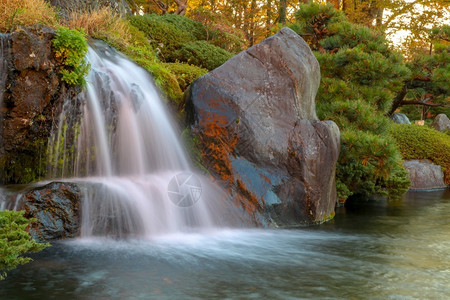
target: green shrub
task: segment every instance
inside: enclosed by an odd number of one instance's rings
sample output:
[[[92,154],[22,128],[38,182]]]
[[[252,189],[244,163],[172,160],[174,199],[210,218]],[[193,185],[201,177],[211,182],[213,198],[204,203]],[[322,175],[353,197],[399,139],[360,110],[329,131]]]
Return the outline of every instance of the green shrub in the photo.
[[[391,121],[383,115],[374,111],[373,106],[372,106],[365,102],[360,100],[353,101],[347,100],[345,101],[341,100],[337,100],[332,102],[327,102],[323,101],[317,103],[317,107],[318,117],[323,120],[333,120],[341,129],[349,129],[365,131],[374,134],[381,134],[385,133]]]
[[[174,25],[177,29],[187,33],[191,36],[193,40],[206,40],[207,34],[205,27],[199,22],[190,19],[186,17],[175,14],[167,14],[159,17],[161,21]]]
[[[59,72],[62,76],[62,80],[72,85],[81,86],[85,86],[85,77],[89,70],[89,66],[85,60],[88,49],[86,38],[83,30],[80,31],[63,27],[59,27],[56,32],[56,36],[52,41],[56,57],[62,60],[62,64],[67,67]]]
[[[175,62],[177,59],[175,52],[182,47],[182,45],[194,40],[192,35],[182,30],[167,22],[162,21],[160,17],[156,15],[146,15],[142,16],[138,16],[128,17],[131,24],[143,32],[149,40],[151,45],[156,51],[159,58],[160,59],[165,62]]]
[[[312,49],[321,67],[322,81],[316,98],[318,117],[335,121],[341,130],[341,153],[338,161],[336,174],[338,195],[342,203],[349,195],[360,195],[366,197],[377,194],[387,195],[391,198],[396,198],[406,191],[409,185],[407,174],[403,167],[400,153],[389,133],[389,121],[385,115],[391,108],[394,96],[402,87],[403,82],[410,74],[400,55],[391,50],[384,36],[378,32],[366,27],[349,23],[342,12],[335,10],[332,5],[310,4],[301,4],[300,9],[295,15],[297,19],[296,25],[292,27],[302,34]]]
[[[338,198],[342,201],[352,195],[360,195],[364,197],[368,197],[372,195],[383,195],[388,196],[392,199],[400,196],[407,191],[410,183],[407,178],[407,174],[402,165],[403,162],[394,140],[388,136],[383,137],[362,131],[345,129],[341,133],[341,152],[338,160],[337,171],[337,188]]]
[[[427,159],[442,167],[445,177],[445,183],[450,185],[450,137],[446,134],[427,127],[426,126],[398,124],[394,124],[391,128],[390,132],[395,139],[403,157],[406,160],[414,160]]]
[[[198,78],[208,73],[208,70],[192,65],[181,63],[167,63],[163,65],[170,71],[170,72],[176,76],[179,85],[182,91],[184,92],[190,84]]]
[[[223,49],[216,46],[212,45],[205,41],[195,41],[184,44],[180,50],[176,51],[176,55],[179,60],[184,62],[198,66],[210,70],[212,70],[220,66],[233,56],[232,54]]]
[[[0,280],[5,279],[8,270],[14,269],[19,265],[24,264],[32,260],[28,257],[23,257],[20,255],[30,252],[38,252],[51,245],[48,244],[36,243],[26,231],[26,229],[29,223],[35,221],[35,219],[31,219],[29,220],[24,217],[24,211],[11,211],[5,210],[0,212]]]

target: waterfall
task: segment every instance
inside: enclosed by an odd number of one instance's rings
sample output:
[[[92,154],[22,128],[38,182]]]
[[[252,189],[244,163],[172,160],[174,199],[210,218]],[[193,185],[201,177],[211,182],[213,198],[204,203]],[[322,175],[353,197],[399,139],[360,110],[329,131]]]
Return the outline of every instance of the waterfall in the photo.
[[[50,178],[90,183],[81,185],[83,193],[81,237],[85,237],[106,235],[115,237],[134,236],[144,237],[167,233],[191,231],[200,228],[209,228],[221,226],[230,219],[230,208],[226,208],[225,193],[201,176],[192,171],[185,152],[163,103],[148,73],[103,43],[96,42],[90,47],[87,58],[91,66],[85,90],[76,100],[81,109],[79,115],[73,112],[74,103],[65,103],[49,143]]]

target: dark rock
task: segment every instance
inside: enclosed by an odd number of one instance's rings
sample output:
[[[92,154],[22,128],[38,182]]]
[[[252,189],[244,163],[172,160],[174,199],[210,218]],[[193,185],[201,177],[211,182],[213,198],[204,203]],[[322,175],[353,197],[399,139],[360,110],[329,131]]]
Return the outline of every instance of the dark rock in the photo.
[[[433,164],[429,161],[425,160],[420,161],[418,160],[413,160],[409,161],[405,161],[404,164],[405,167],[409,173],[411,184],[410,190],[420,190],[441,189],[447,187],[444,181],[444,175],[440,166]]]
[[[333,215],[336,201],[335,184],[335,166],[339,152],[339,130],[333,122],[318,122],[315,110],[315,97],[320,81],[320,67],[308,45],[292,30],[284,28],[280,32],[234,57],[218,68],[194,82],[187,93],[186,109],[188,122],[191,124],[193,133],[198,135],[204,164],[211,172],[232,194],[253,217],[259,223],[270,223],[274,226],[293,226],[324,221]]]
[[[435,118],[432,125],[435,129],[442,132],[448,130],[450,130],[450,120],[447,116],[446,114],[438,114]]]
[[[68,86],[60,80],[60,71],[64,66],[57,60],[52,51],[52,40],[55,34],[53,29],[41,25],[37,25],[32,27],[19,29],[8,35],[2,35],[2,46],[0,61],[0,87],[3,86],[0,102],[1,106],[0,115],[1,128],[0,133],[0,184],[15,183],[24,183],[36,180],[45,173],[45,157],[47,141],[50,135],[53,124],[58,123],[56,119],[59,114],[66,99],[70,99],[76,106],[76,97],[79,92],[77,88]]]
[[[53,182],[43,186],[31,189],[30,191],[18,194],[15,200],[20,202],[15,204],[16,208],[25,210],[25,217],[30,218],[35,218],[38,220],[32,223],[29,229],[29,233],[37,240],[46,241],[74,237],[78,235],[80,224],[80,189],[75,183]]]
[[[406,124],[410,125],[411,123],[407,116],[405,114],[401,113],[395,113],[390,116],[390,117],[395,123],[402,124]]]

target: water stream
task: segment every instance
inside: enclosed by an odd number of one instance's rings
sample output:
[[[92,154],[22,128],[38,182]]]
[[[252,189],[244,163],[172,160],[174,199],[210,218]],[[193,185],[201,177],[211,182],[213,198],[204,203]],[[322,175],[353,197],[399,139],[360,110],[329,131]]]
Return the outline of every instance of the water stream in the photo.
[[[119,241],[99,239],[69,241],[57,243],[43,252],[34,256],[35,261],[10,272],[6,281],[0,283],[0,299],[244,299],[447,299],[450,292],[450,190],[440,192],[408,193],[403,201],[394,203],[375,202],[339,209],[334,220],[319,226],[289,230],[250,229],[246,230],[226,230],[200,234],[178,234],[162,236],[148,241],[137,240]]]
[[[48,159],[51,163],[49,178],[63,180],[89,182],[88,188],[83,188],[83,203],[81,237],[112,235],[116,237],[135,236],[145,237],[176,232],[208,229],[236,223],[237,218],[230,217],[233,207],[226,208],[226,194],[203,177],[193,172],[165,107],[148,73],[102,42],[94,42],[90,48],[87,57],[92,69],[87,78],[87,87],[77,100],[82,107],[78,116],[73,103],[65,103],[50,143],[50,151]]]

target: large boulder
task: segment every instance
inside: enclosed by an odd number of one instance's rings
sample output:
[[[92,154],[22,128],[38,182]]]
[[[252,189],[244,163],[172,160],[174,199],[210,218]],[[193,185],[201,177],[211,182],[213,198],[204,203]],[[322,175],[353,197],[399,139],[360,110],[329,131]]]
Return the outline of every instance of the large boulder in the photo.
[[[187,93],[186,106],[187,118],[193,133],[197,135],[204,165],[208,168],[218,181],[222,183],[252,216],[256,222],[269,224],[273,226],[292,226],[321,222],[333,216],[336,201],[335,182],[335,166],[339,152],[339,128],[331,121],[322,122],[317,119],[315,108],[315,98],[320,81],[320,67],[309,47],[299,35],[285,27],[278,33],[232,58],[223,65],[195,81]]]
[[[25,217],[30,218],[36,218],[36,221],[31,224],[28,230],[35,240],[46,241],[75,237],[79,235],[80,228],[81,204],[81,190],[78,184],[66,182],[52,182],[44,185],[24,188],[25,190],[6,189],[0,190],[0,209],[25,210]]]
[[[61,79],[60,72],[65,66],[56,58],[52,49],[52,40],[55,36],[54,30],[48,27],[38,25],[28,28],[21,28],[10,34],[1,35],[0,71],[0,184],[13,183],[24,183],[36,180],[45,172],[45,160],[47,142],[53,125],[59,123],[56,119],[59,115],[65,100],[75,106],[71,110],[76,114],[78,104],[75,100],[79,92],[78,88],[67,86]]]
[[[450,120],[447,116],[446,114],[438,114],[435,118],[432,125],[435,129],[442,132],[448,130],[450,130]]]
[[[440,166],[433,164],[429,161],[425,160],[413,160],[409,161],[405,161],[404,165],[409,174],[411,185],[410,190],[422,190],[441,189],[446,188],[446,184],[444,182],[444,175],[442,170]]]

